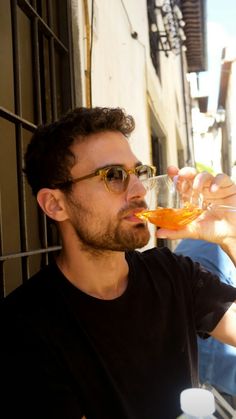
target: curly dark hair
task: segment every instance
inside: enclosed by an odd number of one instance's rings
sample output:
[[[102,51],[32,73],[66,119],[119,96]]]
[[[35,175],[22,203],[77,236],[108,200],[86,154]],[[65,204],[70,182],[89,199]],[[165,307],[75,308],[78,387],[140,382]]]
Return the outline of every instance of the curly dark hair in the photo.
[[[70,191],[71,184],[70,170],[75,163],[75,157],[71,150],[71,146],[76,139],[82,139],[91,134],[106,131],[120,131],[127,138],[134,129],[135,125],[133,117],[127,114],[120,108],[114,108],[100,107],[90,108],[80,107],[69,112],[54,123],[38,127],[35,132],[27,148],[25,155],[25,165],[24,172],[35,196],[39,190],[45,187],[54,189],[57,188],[62,189],[66,192]]]

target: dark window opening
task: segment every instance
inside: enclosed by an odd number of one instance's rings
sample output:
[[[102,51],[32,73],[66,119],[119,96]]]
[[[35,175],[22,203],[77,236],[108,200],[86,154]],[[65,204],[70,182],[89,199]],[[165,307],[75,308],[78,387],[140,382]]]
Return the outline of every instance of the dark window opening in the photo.
[[[166,168],[164,162],[164,154],[163,145],[160,138],[153,134],[151,138],[152,142],[152,154],[153,164],[157,169],[157,173],[155,174],[160,175],[166,173]],[[157,246],[160,247],[167,246],[168,242],[164,239],[157,239]]]
[[[155,0],[147,0],[148,21],[149,27],[149,35],[150,53],[153,65],[157,74],[159,78],[161,78],[160,61],[159,42],[160,42],[158,26],[156,12],[156,4]]]

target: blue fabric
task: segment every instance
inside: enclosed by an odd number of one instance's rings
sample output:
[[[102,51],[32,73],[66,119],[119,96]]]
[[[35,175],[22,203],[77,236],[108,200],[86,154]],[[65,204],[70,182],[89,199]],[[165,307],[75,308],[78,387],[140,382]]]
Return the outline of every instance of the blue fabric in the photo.
[[[219,342],[210,336],[209,338],[205,340],[198,337],[199,359],[199,369],[200,381],[203,383],[208,383],[212,385],[222,392],[232,395],[236,395],[236,348]],[[189,257],[193,260],[199,263],[206,269],[217,275],[222,282],[232,285],[236,287],[236,269],[233,263],[226,253],[219,246],[215,244],[200,240],[184,239],[178,245],[175,250],[175,254],[181,254]]]

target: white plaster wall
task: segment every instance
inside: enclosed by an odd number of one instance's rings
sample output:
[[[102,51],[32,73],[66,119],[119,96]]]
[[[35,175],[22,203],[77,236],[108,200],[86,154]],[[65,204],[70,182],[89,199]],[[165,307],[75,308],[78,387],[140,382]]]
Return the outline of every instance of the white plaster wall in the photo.
[[[121,107],[134,116],[136,123],[136,128],[131,138],[131,144],[134,151],[142,161],[151,163],[151,153],[149,139],[149,133],[147,109],[145,48],[143,42],[145,42],[143,34],[147,34],[146,2],[141,0],[135,14],[132,9],[138,3],[132,0],[124,2],[126,8],[127,4],[127,14],[120,0],[96,0],[95,4],[96,22],[96,33],[94,37],[92,71],[92,77],[93,105]],[[130,34],[133,30],[138,32],[138,39],[133,39]]]

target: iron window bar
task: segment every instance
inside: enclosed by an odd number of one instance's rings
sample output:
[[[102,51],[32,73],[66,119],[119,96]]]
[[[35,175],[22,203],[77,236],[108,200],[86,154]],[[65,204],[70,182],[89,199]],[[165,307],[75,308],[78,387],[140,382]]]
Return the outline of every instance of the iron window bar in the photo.
[[[24,252],[20,252],[16,253],[7,254],[0,256],[0,262],[3,262],[7,260],[13,259],[26,257],[40,254],[54,252],[61,250],[61,246],[57,245],[59,246],[53,246],[46,248],[42,248],[34,250]]]

